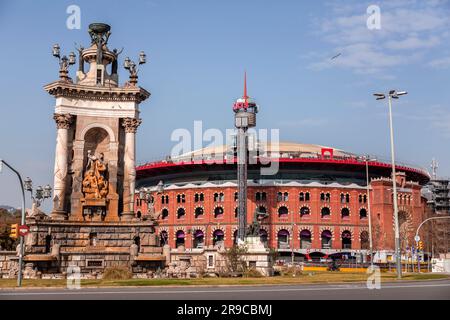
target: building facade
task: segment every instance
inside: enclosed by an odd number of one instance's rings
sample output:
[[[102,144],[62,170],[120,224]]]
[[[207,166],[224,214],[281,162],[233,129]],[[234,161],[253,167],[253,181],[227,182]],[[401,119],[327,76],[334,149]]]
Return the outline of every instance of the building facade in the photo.
[[[393,212],[391,170],[389,164],[378,161],[368,161],[371,194],[367,194],[366,175],[366,163],[358,156],[336,149],[313,145],[281,143],[278,150],[282,157],[274,160],[279,162],[279,170],[276,175],[262,177],[259,173],[260,164],[249,165],[247,208],[247,223],[251,224],[255,217],[259,220],[261,227],[260,233],[261,239],[269,248],[276,249],[280,255],[300,257],[307,260],[334,255],[349,255],[357,253],[369,253],[369,211],[371,215],[373,245],[374,251],[393,252],[394,245]],[[157,231],[163,244],[167,243],[174,249],[180,246],[187,248],[198,248],[216,246],[232,247],[236,240],[238,225],[238,199],[235,163],[215,163],[208,159],[221,152],[234,152],[224,145],[218,149],[205,149],[167,161],[151,163],[137,168],[137,190],[135,194],[135,211],[139,214],[157,213],[158,219]],[[399,165],[397,178],[400,230],[404,251],[413,244],[415,229],[426,216],[426,201],[421,195],[422,186],[430,179],[428,173],[420,169]]]

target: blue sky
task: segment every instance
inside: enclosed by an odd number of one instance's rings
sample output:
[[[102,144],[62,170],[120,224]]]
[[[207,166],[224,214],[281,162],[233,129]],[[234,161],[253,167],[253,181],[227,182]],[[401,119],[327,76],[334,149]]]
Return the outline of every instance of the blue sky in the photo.
[[[113,27],[109,47],[125,48],[122,56],[136,57],[140,50],[147,52],[148,62],[140,72],[140,85],[152,92],[152,98],[141,106],[143,123],[138,132],[137,157],[139,162],[160,158],[169,153],[174,143],[169,140],[172,130],[179,128],[192,129],[194,120],[202,120],[204,128],[230,129],[233,124],[232,102],[242,94],[243,72],[247,69],[249,93],[259,103],[258,128],[280,128],[281,140],[327,145],[362,154],[376,154],[383,158],[389,158],[387,103],[374,101],[371,93],[393,89],[407,90],[410,94],[394,104],[397,160],[428,168],[432,158],[436,157],[440,165],[439,174],[450,177],[450,18],[450,3],[444,0],[424,1],[256,1],[167,0],[137,1],[2,1],[0,5],[0,87],[2,92],[0,138],[0,157],[15,165],[25,176],[29,176],[38,184],[52,183],[56,128],[52,119],[54,100],[41,87],[57,79],[58,63],[50,54],[52,44],[59,43],[65,54],[74,51],[74,42],[89,45],[87,26],[94,21],[108,23]],[[0,204],[20,205],[16,182],[11,174],[5,170],[0,176]],[[67,7],[73,3],[81,8],[81,30],[66,29]],[[368,5],[377,4],[381,10],[381,30],[369,30],[366,25]],[[121,83],[126,79],[126,73],[121,72]]]

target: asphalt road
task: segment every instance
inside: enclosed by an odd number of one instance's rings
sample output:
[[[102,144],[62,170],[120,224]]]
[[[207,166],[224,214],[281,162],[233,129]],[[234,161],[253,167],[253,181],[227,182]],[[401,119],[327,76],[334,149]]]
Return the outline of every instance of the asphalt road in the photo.
[[[86,299],[91,300],[101,299],[120,300],[198,300],[283,300],[338,299],[352,300],[367,299],[438,299],[450,300],[450,280],[436,281],[407,282],[395,283],[383,283],[380,290],[368,290],[365,284],[307,285],[287,285],[277,286],[273,285],[255,286],[231,286],[209,287],[151,287],[105,288],[94,288],[77,290],[57,289],[0,289],[0,300],[20,300],[24,299],[31,300],[35,299],[68,300]]]

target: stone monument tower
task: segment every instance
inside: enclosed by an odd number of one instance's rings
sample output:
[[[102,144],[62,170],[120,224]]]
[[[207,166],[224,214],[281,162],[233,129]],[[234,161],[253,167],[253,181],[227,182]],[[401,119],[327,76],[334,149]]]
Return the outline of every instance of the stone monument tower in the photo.
[[[91,41],[90,48],[79,47],[79,64],[75,83],[68,76],[68,65],[61,64],[60,79],[46,86],[45,90],[56,98],[56,102],[54,118],[57,126],[57,136],[54,179],[54,192],[52,220],[105,221],[131,220],[134,215],[133,197],[135,185],[135,133],[141,122],[139,118],[139,104],[150,96],[149,92],[137,85],[137,72],[135,64],[128,59],[125,60],[125,66],[130,72],[130,80],[120,87],[117,73],[119,52],[115,49],[110,51],[107,46],[109,37],[111,33],[109,25],[97,23],[89,26]],[[145,54],[141,53],[139,64],[145,63]],[[89,69],[84,72],[86,63]]]
[[[166,260],[154,229],[156,222],[149,216],[139,217],[134,214],[135,166],[135,134],[141,122],[139,108],[140,103],[149,98],[150,93],[138,85],[137,64],[128,58],[124,59],[124,67],[129,73],[129,80],[120,86],[118,72],[120,50],[107,48],[111,33],[109,24],[94,23],[89,26],[90,47],[77,47],[78,59],[74,53],[61,57],[59,45],[53,46],[53,54],[59,61],[59,80],[45,86],[45,90],[56,99],[54,118],[57,130],[54,176],[54,189],[53,208],[50,216],[41,213],[29,215],[26,220],[31,232],[26,236],[25,275],[32,277],[34,273],[49,274],[69,272],[72,267],[79,268],[81,273],[89,275],[101,274],[105,268],[124,267],[135,273],[150,274],[159,268],[163,268]],[[78,61],[78,68],[73,80],[69,75],[69,67]],[[146,63],[146,56],[142,51],[139,56],[138,65]]]

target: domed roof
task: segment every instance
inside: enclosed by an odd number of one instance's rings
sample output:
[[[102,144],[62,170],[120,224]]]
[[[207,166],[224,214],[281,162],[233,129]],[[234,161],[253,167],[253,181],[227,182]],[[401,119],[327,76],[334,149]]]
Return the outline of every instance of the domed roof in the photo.
[[[269,142],[267,143],[259,143],[259,150],[264,152],[264,151],[273,156],[277,156],[283,158],[295,157],[296,158],[321,158],[323,150],[332,151],[334,157],[340,157],[344,158],[349,157],[357,157],[357,155],[338,149],[321,145],[296,143],[292,142],[281,142],[276,144]],[[183,161],[189,159],[198,159],[219,158],[217,157],[233,154],[233,145],[220,145],[218,146],[212,146],[192,151],[172,158],[173,161]]]

